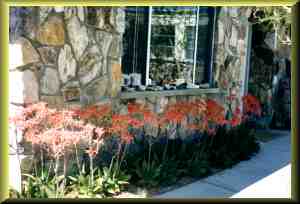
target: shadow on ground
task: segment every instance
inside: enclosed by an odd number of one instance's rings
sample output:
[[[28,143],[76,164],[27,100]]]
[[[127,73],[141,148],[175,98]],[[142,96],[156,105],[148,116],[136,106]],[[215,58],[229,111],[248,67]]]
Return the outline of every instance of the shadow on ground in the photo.
[[[274,139],[261,143],[261,149],[259,153],[247,161],[243,161],[231,168],[188,185],[166,193],[159,195],[153,197],[156,198],[228,198],[232,196],[253,184],[259,181],[290,164],[291,156],[291,135],[289,131],[271,130],[273,136],[274,134]]]

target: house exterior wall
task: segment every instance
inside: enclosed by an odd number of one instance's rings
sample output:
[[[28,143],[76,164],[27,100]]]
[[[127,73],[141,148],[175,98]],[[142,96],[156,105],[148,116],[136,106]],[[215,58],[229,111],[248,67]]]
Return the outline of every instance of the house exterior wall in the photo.
[[[243,87],[245,83],[246,76],[245,75],[247,64],[247,54],[248,38],[248,29],[249,25],[248,18],[250,14],[250,9],[247,7],[221,7],[217,19],[215,35],[214,49],[213,72],[213,77],[214,85],[222,90],[226,91],[229,94],[236,94],[239,100],[243,94]],[[239,105],[237,100],[235,105]]]
[[[217,92],[205,92],[198,94],[176,95],[176,90],[172,96],[146,94],[139,98],[122,97],[121,89],[122,77],[121,67],[122,49],[122,37],[124,30],[125,17],[123,8],[98,7],[91,11],[86,7],[14,7],[10,12],[10,17],[9,74],[9,88],[10,116],[22,105],[42,101],[47,102],[50,106],[59,107],[81,106],[103,102],[112,102],[115,112],[126,112],[126,105],[128,101],[134,101],[148,105],[154,112],[161,112],[168,103],[184,100],[189,101],[207,97],[216,99],[220,103],[225,104],[225,96],[231,93],[236,93],[241,98],[240,88],[243,84],[244,75],[242,71],[245,67],[247,44],[247,17],[249,13],[246,8],[220,8],[220,14],[216,19],[216,29],[214,38],[213,77],[214,84],[212,88],[219,88]],[[14,127],[10,125],[10,143],[13,147],[17,147],[22,138],[16,131]],[[11,154],[15,156],[16,152],[11,149]],[[184,137],[185,132],[180,132],[180,136]]]
[[[121,75],[121,61],[122,37],[124,30],[124,13],[122,9],[118,8],[100,8],[96,10],[96,16],[90,17],[88,8],[78,7],[57,8],[47,7],[29,7],[23,9],[16,7],[11,9],[11,18],[15,21],[11,22],[10,49],[10,65],[9,69],[11,79],[10,102],[22,104],[40,101],[44,101],[54,105],[62,106],[65,103],[71,101],[78,101],[82,104],[90,104],[105,97],[115,96],[120,91]],[[19,86],[14,86],[16,76],[22,79],[18,82],[24,85],[24,91],[20,91]],[[96,22],[91,22],[89,18],[94,18]]]

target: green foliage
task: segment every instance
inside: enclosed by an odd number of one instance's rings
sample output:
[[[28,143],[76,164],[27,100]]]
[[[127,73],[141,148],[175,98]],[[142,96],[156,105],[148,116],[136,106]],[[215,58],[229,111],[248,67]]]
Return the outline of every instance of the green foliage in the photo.
[[[128,184],[128,179],[129,181],[130,176],[121,171],[117,169],[117,165],[113,165],[109,167],[111,168],[103,167],[103,169],[97,168],[94,169],[94,183],[92,184],[90,183],[90,179],[91,174],[86,172],[85,171],[84,166],[81,173],[75,177],[69,176],[70,181],[69,194],[79,198],[99,198],[120,193],[124,186]]]
[[[36,175],[36,176],[28,174],[23,174],[27,179],[22,182],[23,186],[22,190],[21,197],[26,198],[55,198],[63,196],[65,192],[64,191],[63,185],[64,177],[63,175],[56,177],[52,177],[50,176],[48,171],[42,170],[41,171],[40,175]]]
[[[257,23],[261,25],[262,25],[261,28],[264,32],[273,31],[277,28],[278,33],[277,37],[281,43],[283,43],[291,45],[291,40],[290,36],[291,32],[291,21],[292,23],[291,7],[289,6],[280,6],[276,7],[272,6],[273,7],[255,7],[253,10],[254,18],[256,22]]]
[[[124,172],[119,170],[110,168],[104,167],[102,171],[100,171],[101,181],[102,188],[103,192],[107,195],[116,194],[120,193],[123,189],[125,185],[129,184],[128,180],[130,179],[130,175],[125,174]]]
[[[210,138],[212,144],[209,150],[208,154],[210,158],[209,159],[214,167],[221,168],[226,168],[231,167],[235,164],[242,160],[250,159],[250,155],[251,156],[259,151],[259,145],[256,139],[254,130],[249,122],[247,122],[240,125],[228,131],[227,132],[225,127],[219,129],[214,137]]]
[[[172,157],[167,159],[162,163],[161,170],[161,174],[159,178],[159,181],[161,185],[166,186],[176,183],[180,176],[184,173],[184,169],[181,169],[179,168],[180,160],[177,160],[175,156]]]
[[[207,157],[205,156],[203,156],[199,158],[192,158],[188,160],[187,160],[186,164],[187,168],[188,171],[186,172],[188,176],[199,178],[203,177],[207,175],[211,172],[210,168],[210,164]]]
[[[147,187],[155,187],[159,185],[160,178],[162,170],[162,165],[158,163],[154,160],[150,162],[149,162],[145,160],[144,159],[141,165],[137,162],[136,168],[135,172],[139,179],[138,184]]]
[[[94,183],[92,186],[90,182],[91,178],[91,174],[90,174],[85,171],[85,166],[83,165],[81,172],[74,177],[73,176],[69,176],[70,184],[68,187],[68,193],[71,197],[80,198],[99,198],[103,197],[102,186],[102,179],[99,175],[96,174],[94,178]],[[94,173],[97,173],[97,169],[94,169]]]

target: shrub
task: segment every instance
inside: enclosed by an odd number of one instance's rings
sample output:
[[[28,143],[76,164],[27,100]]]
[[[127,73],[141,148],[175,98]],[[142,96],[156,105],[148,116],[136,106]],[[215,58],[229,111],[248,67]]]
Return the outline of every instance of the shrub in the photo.
[[[169,185],[175,182],[182,176],[203,177],[211,173],[211,167],[224,168],[229,167],[241,160],[248,159],[251,155],[259,150],[259,146],[255,139],[251,122],[261,115],[259,100],[248,94],[243,99],[243,112],[238,106],[233,110],[231,102],[235,96],[230,96],[228,101],[229,109],[227,113],[224,107],[212,99],[180,102],[169,104],[163,113],[153,113],[147,106],[136,103],[128,103],[128,114],[113,113],[111,105],[94,105],[82,109],[64,110],[50,109],[45,102],[28,106],[15,117],[10,119],[24,134],[24,138],[34,146],[40,146],[41,169],[44,169],[44,161],[47,155],[54,162],[53,177],[46,177],[54,180],[45,181],[44,175],[40,176],[35,171],[34,176],[29,176],[26,184],[25,197],[51,197],[53,189],[56,196],[65,194],[66,188],[70,192],[79,191],[78,197],[109,196],[119,193],[129,182],[149,187],[154,187],[158,185]],[[172,139],[168,136],[173,133],[174,128],[191,129],[197,140],[184,141],[178,138]],[[113,139],[117,141],[116,150],[106,146],[111,156],[107,164],[96,162],[96,157],[101,157],[105,149],[106,142]],[[77,172],[73,175],[68,177],[67,170],[69,155],[75,155]],[[80,161],[78,150],[85,147],[85,155],[89,160],[85,163]],[[146,135],[146,128],[158,129],[154,135]],[[63,159],[63,176],[58,170]],[[130,151],[134,145],[139,145],[138,150],[134,152]],[[88,164],[87,170],[82,171],[82,166]]]

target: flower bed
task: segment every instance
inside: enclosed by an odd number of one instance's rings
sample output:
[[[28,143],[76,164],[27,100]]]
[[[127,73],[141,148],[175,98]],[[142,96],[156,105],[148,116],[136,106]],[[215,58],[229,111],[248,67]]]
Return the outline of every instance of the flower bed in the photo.
[[[248,95],[243,98],[243,112],[238,107],[232,110],[230,102],[234,96],[228,97],[229,105],[228,111],[221,105],[212,99],[189,101],[179,101],[168,105],[162,113],[154,113],[145,105],[137,103],[128,103],[126,114],[115,113],[111,105],[94,105],[81,109],[59,110],[48,107],[46,103],[39,103],[27,106],[15,117],[10,119],[23,133],[25,140],[31,144],[35,161],[31,173],[23,175],[23,181],[22,192],[18,193],[19,197],[32,198],[71,197],[75,198],[98,197],[111,197],[119,194],[130,185],[152,188],[174,184],[181,178],[187,176],[197,178],[209,175],[213,168],[227,168],[242,160],[247,159],[260,148],[256,142],[252,124],[261,113],[259,103],[255,97]],[[188,130],[189,134],[184,140],[176,136],[176,128]],[[148,129],[152,129],[150,136]]]

